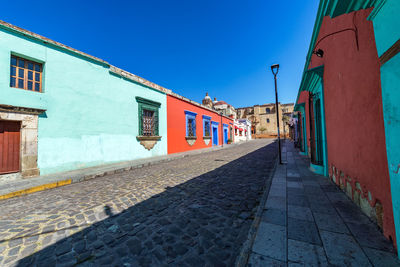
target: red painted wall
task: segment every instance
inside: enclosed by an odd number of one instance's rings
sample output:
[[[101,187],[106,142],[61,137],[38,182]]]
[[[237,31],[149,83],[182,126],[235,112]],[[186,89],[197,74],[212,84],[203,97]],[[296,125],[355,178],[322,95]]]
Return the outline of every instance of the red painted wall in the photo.
[[[170,95],[167,95],[167,118],[168,154],[169,154],[210,147],[212,146],[212,141],[211,139],[209,145],[206,145],[203,139],[203,115],[210,116],[211,120],[219,123],[219,145],[221,145],[223,140],[221,124],[221,117],[218,113],[210,111],[209,110],[198,106],[186,101]],[[190,146],[185,139],[186,133],[186,123],[185,110],[197,113],[196,120],[196,133],[197,139],[194,145]],[[233,120],[222,116],[222,123],[226,124],[233,127]],[[228,135],[228,139],[230,136],[230,128],[229,126]]]
[[[329,17],[324,18],[317,40],[330,33],[344,29],[358,27],[359,50],[357,50],[354,31],[345,31],[326,38],[315,49],[321,48],[324,52],[323,59],[313,55],[310,68],[324,65],[324,97],[327,141],[328,161],[331,173],[333,165],[345,175],[351,177],[352,190],[356,190],[355,181],[359,183],[362,189],[364,197],[368,197],[368,191],[373,196],[369,203],[373,207],[378,200],[383,207],[383,230],[386,237],[390,237],[395,241],[395,236],[388,167],[385,147],[385,138],[380,81],[380,68],[374,36],[373,25],[367,18],[372,9],[362,10],[339,16],[333,19]]]

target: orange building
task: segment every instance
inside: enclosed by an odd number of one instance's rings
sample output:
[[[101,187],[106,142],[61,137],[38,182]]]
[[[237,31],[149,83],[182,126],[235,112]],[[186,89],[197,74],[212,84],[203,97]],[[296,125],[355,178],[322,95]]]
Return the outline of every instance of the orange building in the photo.
[[[230,139],[233,143],[233,119],[220,114],[216,111],[173,93],[167,94],[167,130],[168,154],[181,152],[216,146],[220,146],[223,144],[227,144]]]

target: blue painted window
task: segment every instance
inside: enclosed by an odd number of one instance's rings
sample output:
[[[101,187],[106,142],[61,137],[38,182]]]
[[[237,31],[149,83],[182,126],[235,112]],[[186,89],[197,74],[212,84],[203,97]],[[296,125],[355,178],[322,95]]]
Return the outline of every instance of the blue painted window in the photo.
[[[186,136],[190,136],[195,137],[196,135],[196,119],[197,113],[196,113],[189,111],[185,111],[186,121]]]
[[[270,108],[266,108],[266,113],[270,113],[271,112]]]
[[[270,121],[268,117],[267,119],[267,123],[270,123]]]
[[[211,124],[211,117],[204,115],[203,116],[203,136],[211,136],[211,128],[210,130]]]

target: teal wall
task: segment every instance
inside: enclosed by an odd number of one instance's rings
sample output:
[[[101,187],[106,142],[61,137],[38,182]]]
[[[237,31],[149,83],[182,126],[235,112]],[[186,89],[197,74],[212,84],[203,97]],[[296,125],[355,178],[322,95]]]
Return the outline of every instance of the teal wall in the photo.
[[[396,235],[397,243],[399,246],[400,238],[400,158],[400,87],[400,54],[397,55],[384,64],[381,68],[381,80],[382,90],[383,110],[385,127],[386,145],[389,172],[391,187],[392,202],[394,218],[396,229]]]
[[[325,114],[324,93],[323,89],[322,78],[318,85],[315,89],[314,94],[316,94],[320,100],[321,105],[321,120],[322,144],[323,166],[315,165],[311,163],[310,164],[310,168],[313,172],[326,176],[330,175],[329,174],[328,164],[327,153],[327,146],[326,129]],[[314,128],[315,130],[317,126],[316,124],[316,120],[314,120]],[[313,104],[314,106],[313,110],[315,110],[316,109],[315,104],[315,100]],[[321,149],[317,147],[316,147],[316,149]]]
[[[304,148],[304,152],[300,152],[301,155],[309,156],[308,155],[307,132],[306,116],[305,109],[305,104],[298,104],[299,108],[300,113],[301,112],[302,125],[302,129],[303,141],[302,139],[303,144],[302,144]]]
[[[81,57],[46,44],[13,34],[4,29],[0,29],[0,97],[0,104],[46,109],[46,113],[39,117],[38,136],[38,164],[41,174],[45,174],[87,167],[102,164],[167,154],[166,94],[122,78],[109,72],[109,67]],[[32,92],[9,87],[10,55],[12,53],[44,62],[44,78],[43,93]],[[159,112],[159,132],[162,138],[152,150],[148,151],[135,139],[138,134],[138,105],[134,96],[138,96],[162,103]]]
[[[388,165],[390,180],[393,211],[396,235],[397,245],[399,248],[400,236],[400,146],[400,80],[400,54],[398,54],[381,66],[381,80],[383,108]],[[378,54],[380,56],[388,50],[400,37],[400,22],[399,18],[400,10],[400,1],[396,0],[386,0],[381,8],[376,12],[372,18]]]
[[[378,54],[379,57],[387,50],[399,39],[400,35],[400,21],[399,17],[400,7],[400,0],[385,0],[384,4],[379,10],[379,11],[372,20],[373,20],[375,38]]]

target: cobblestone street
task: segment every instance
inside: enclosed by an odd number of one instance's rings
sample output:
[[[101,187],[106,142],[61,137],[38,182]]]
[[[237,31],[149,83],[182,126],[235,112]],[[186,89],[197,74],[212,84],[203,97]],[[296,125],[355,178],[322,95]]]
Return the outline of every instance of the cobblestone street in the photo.
[[[158,266],[168,264],[178,266],[232,266],[246,238],[265,185],[274,165],[276,154],[276,144],[269,140],[255,140],[244,144],[234,145],[225,149],[186,157],[179,159],[67,186],[6,200],[0,202],[0,266],[70,266],[74,265],[89,266],[109,265],[114,266]]]

